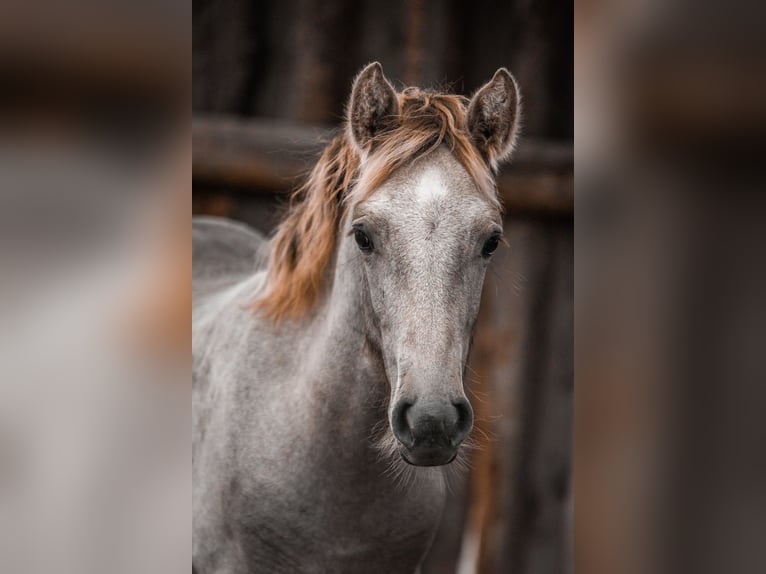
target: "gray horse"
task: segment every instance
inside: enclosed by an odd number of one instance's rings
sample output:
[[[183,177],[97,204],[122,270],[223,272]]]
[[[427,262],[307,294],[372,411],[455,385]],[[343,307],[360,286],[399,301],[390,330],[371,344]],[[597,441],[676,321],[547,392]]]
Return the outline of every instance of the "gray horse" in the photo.
[[[463,376],[488,261],[501,240],[501,212],[493,180],[498,164],[510,155],[517,135],[520,99],[514,78],[503,68],[470,99],[411,88],[397,93],[374,62],[356,77],[349,105],[346,130],[330,142],[305,185],[296,192],[287,216],[270,242],[241,224],[209,218],[193,222],[193,561],[195,573],[415,573],[433,538],[445,501],[446,471],[460,461],[472,426],[472,410],[463,390]]]

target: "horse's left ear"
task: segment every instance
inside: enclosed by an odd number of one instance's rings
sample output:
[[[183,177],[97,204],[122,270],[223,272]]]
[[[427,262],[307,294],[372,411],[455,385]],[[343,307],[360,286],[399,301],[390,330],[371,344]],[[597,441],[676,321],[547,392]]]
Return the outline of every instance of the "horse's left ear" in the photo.
[[[479,89],[471,99],[468,109],[468,128],[476,146],[489,164],[496,170],[499,163],[509,157],[515,146],[520,121],[521,99],[517,83],[509,71],[500,67],[489,82]]]
[[[354,81],[351,98],[348,108],[348,124],[353,140],[361,150],[368,151],[372,146],[375,136],[395,126],[398,113],[398,101],[396,92],[384,75],[382,67],[378,62],[373,62],[364,68]]]

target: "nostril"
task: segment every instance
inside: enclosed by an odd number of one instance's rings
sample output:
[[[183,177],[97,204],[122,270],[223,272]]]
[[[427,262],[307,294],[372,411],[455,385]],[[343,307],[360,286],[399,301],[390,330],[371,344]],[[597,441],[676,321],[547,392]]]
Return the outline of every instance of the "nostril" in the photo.
[[[459,444],[465,439],[472,429],[473,421],[473,415],[471,406],[467,399],[463,398],[453,402],[453,405],[457,411],[458,416],[456,426],[456,433],[452,440],[453,446],[457,446]]]
[[[393,409],[391,417],[391,423],[393,432],[398,441],[408,448],[414,447],[414,437],[407,418],[407,413],[414,403],[402,399]]]

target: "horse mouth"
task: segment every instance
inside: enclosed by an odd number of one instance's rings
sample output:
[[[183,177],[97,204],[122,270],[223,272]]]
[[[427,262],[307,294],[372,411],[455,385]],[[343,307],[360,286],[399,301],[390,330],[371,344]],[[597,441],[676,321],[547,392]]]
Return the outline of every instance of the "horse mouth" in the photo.
[[[457,449],[451,449],[447,450],[439,449],[435,449],[411,451],[400,446],[399,453],[403,461],[410,465],[415,466],[426,467],[441,466],[449,464],[453,462],[457,456]]]

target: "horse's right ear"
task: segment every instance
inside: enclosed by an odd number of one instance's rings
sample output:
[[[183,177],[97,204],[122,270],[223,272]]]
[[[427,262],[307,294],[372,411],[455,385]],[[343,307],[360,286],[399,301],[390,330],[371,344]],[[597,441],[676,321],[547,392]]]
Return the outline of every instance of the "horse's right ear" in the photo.
[[[384,75],[382,67],[377,61],[366,66],[355,79],[348,109],[348,124],[351,136],[356,145],[363,151],[370,151],[374,137],[394,127],[398,114],[398,100],[396,92]]]

